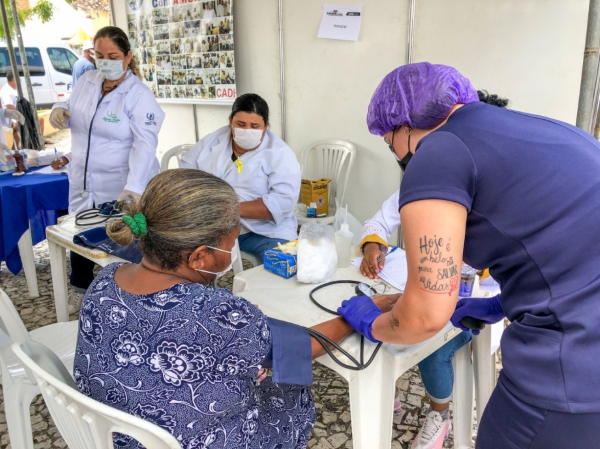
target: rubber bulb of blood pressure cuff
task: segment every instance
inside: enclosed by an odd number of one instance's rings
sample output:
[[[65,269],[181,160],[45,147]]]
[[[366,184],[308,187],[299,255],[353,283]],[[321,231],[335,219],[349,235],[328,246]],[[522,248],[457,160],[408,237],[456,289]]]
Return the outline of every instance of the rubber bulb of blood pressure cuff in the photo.
[[[338,258],[338,267],[343,268],[350,266],[350,258],[351,248],[353,237],[353,233],[349,229],[349,223],[342,223],[340,230],[335,232],[335,242],[336,250]]]

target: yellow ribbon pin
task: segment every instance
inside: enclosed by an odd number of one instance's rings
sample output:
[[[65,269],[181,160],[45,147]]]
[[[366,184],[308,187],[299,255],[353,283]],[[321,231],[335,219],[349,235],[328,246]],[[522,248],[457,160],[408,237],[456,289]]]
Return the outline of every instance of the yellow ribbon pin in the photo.
[[[240,174],[243,170],[243,165],[240,159],[236,159],[235,164],[237,165],[238,169],[237,173]]]

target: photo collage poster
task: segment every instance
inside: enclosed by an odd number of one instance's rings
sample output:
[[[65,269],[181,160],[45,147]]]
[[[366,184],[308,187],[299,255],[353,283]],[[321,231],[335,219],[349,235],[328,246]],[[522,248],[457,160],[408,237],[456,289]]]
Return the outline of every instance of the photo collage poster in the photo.
[[[236,97],[232,4],[232,0],[127,0],[128,34],[133,54],[138,63],[143,82],[149,87],[160,102],[177,102],[202,103],[214,101],[234,101]]]

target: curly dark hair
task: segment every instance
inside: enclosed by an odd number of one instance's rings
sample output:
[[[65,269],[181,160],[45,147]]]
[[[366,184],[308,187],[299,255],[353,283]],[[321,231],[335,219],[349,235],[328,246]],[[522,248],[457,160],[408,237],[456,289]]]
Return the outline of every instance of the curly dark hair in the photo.
[[[502,98],[495,94],[491,94],[484,90],[479,90],[477,91],[479,98],[479,100],[484,103],[503,108],[507,107],[509,103],[509,99]]]

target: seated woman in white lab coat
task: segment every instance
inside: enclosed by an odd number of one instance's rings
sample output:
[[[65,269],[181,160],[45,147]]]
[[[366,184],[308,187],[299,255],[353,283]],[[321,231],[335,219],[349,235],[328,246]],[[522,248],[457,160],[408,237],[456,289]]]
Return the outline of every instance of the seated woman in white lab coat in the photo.
[[[301,181],[301,171],[296,155],[286,143],[269,130],[268,107],[266,101],[256,94],[244,94],[236,99],[229,120],[229,125],[222,127],[200,140],[185,156],[180,162],[180,168],[199,169],[217,176],[230,184],[236,192],[240,201],[241,231],[238,239],[241,250],[250,253],[263,260],[264,252],[277,246],[278,242],[284,243],[297,238],[297,222],[293,211],[299,196]]]

